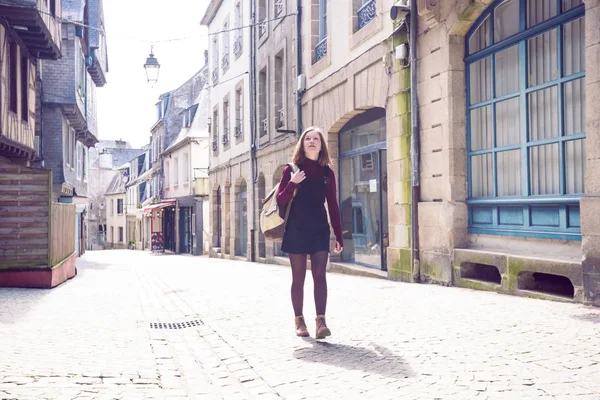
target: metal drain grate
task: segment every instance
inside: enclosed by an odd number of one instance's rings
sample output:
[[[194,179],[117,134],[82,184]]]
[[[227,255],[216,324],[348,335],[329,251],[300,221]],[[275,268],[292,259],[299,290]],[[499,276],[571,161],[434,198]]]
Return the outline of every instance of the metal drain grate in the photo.
[[[170,323],[166,323],[156,322],[150,323],[150,329],[182,329],[199,326],[203,325],[203,321],[199,320],[192,320],[190,321],[178,322]]]

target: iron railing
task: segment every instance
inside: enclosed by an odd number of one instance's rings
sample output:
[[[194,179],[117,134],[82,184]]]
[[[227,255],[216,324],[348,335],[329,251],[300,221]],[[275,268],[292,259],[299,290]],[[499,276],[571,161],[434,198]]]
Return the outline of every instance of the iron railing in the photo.
[[[259,28],[259,37],[261,37],[266,33],[268,28],[268,24],[266,18],[266,16],[262,23],[260,23]]]
[[[242,38],[243,38],[240,34],[235,40],[233,46],[233,50],[234,54],[238,55],[242,50]]]
[[[277,17],[283,14],[284,8],[284,0],[276,0],[275,3],[275,16]]]
[[[314,58],[315,56],[314,62],[316,63],[317,62],[326,56],[327,52],[327,37],[325,37],[319,42],[318,42],[314,49],[315,53]]]
[[[285,111],[284,107],[280,107],[282,108],[278,109],[278,114],[276,127],[279,128],[285,126]]]
[[[242,136],[243,130],[241,122],[235,126],[235,133],[234,133],[236,138]]]
[[[222,140],[223,145],[225,146],[229,144],[229,129],[225,128],[223,131]]]
[[[374,19],[376,15],[376,0],[370,0],[357,10],[357,14],[358,22],[357,30],[361,29]]]
[[[221,65],[223,70],[227,69],[229,65],[229,56],[228,52],[224,54],[222,58],[222,65]]]
[[[266,135],[268,131],[268,118],[264,118],[262,122],[262,136]]]

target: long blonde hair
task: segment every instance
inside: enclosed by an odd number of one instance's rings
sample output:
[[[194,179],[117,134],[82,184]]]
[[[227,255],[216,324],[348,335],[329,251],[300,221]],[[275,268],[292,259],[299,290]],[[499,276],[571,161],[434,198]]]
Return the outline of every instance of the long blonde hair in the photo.
[[[319,165],[323,167],[327,166],[331,164],[331,160],[329,154],[327,145],[325,141],[323,133],[321,129],[315,126],[311,126],[306,128],[301,135],[297,144],[291,161],[297,165],[301,163],[308,158],[305,155],[303,143],[307,134],[311,132],[318,132],[321,142],[321,148],[317,162],[318,161]]]

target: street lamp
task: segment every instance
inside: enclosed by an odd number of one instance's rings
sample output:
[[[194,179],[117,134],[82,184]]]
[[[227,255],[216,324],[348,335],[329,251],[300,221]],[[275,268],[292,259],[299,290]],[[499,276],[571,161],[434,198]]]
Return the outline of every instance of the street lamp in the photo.
[[[151,52],[144,65],[146,72],[147,77],[147,81],[154,84],[158,81],[160,65],[157,60],[154,56],[153,51],[153,46],[151,46]]]

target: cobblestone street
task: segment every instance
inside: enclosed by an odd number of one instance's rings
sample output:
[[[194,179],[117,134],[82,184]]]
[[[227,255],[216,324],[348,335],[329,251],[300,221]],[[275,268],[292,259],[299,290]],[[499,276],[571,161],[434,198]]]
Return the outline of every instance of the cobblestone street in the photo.
[[[156,255],[137,251],[119,250],[88,253],[78,261],[78,276],[53,290],[0,289],[0,399],[349,399],[600,399],[600,310],[579,305],[535,300],[440,286],[409,284],[329,273],[328,323],[334,335],[326,341],[314,341],[314,304],[312,300],[312,278],[307,274],[305,293],[305,315],[313,338],[295,338],[289,290],[291,275],[287,267],[186,256]]]

